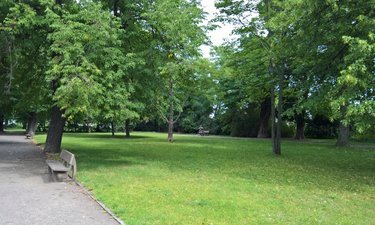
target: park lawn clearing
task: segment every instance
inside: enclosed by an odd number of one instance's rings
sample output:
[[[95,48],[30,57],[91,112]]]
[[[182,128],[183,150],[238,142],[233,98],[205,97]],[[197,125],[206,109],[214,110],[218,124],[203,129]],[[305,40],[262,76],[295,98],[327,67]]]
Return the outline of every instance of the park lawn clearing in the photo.
[[[375,148],[335,148],[333,140],[283,141],[282,148],[282,156],[278,157],[271,154],[271,140],[265,140],[209,136],[203,137],[192,135],[175,135],[175,143],[166,142],[166,134],[152,133],[134,133],[131,139],[126,139],[121,135],[112,136],[106,133],[78,134],[65,133],[62,146],[76,155],[78,170],[77,177],[80,182],[127,224],[136,225],[165,224],[232,224],[375,224]],[[38,135],[34,138],[40,143],[44,143],[45,135]]]

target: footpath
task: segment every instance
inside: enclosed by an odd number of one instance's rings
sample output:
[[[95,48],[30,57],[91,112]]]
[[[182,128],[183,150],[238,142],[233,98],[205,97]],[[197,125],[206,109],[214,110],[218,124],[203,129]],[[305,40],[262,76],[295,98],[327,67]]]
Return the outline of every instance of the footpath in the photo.
[[[67,224],[84,225],[114,225],[119,223],[110,215],[95,201],[89,196],[86,190],[79,186],[74,182],[54,182],[48,172],[44,155],[39,148],[31,143],[31,141],[20,135],[6,135],[0,134],[0,225],[48,225],[63,225]],[[78,164],[78,174],[79,172],[79,162]]]

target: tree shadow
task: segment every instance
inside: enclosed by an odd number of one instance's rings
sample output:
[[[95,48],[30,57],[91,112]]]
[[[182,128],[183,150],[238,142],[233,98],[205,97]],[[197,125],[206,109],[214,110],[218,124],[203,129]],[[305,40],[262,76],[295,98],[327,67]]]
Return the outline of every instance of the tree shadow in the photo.
[[[112,134],[102,133],[64,133],[64,136],[68,136],[70,138],[82,138],[101,139],[120,139],[124,140],[143,139],[147,139],[152,137],[140,135],[132,135],[129,137],[124,136],[126,135],[120,135],[116,134],[115,136],[110,135]]]
[[[84,134],[82,135],[69,135],[69,138],[79,138],[83,140],[87,138],[109,139],[108,141],[89,147],[84,143],[67,143],[66,147],[76,155],[79,169],[81,165],[86,170],[96,170],[100,167],[108,168],[129,167],[136,165],[145,165],[156,162],[172,172],[182,172],[212,174],[251,180],[255,182],[279,185],[299,185],[308,189],[318,188],[328,190],[334,188],[340,190],[352,190],[353,186],[374,185],[375,158],[373,152],[359,151],[353,148],[339,149],[334,147],[331,141],[311,141],[301,142],[287,139],[284,143],[282,156],[277,157],[271,154],[271,141],[248,140],[244,139],[238,140],[227,139],[235,144],[236,148],[223,146],[218,142],[214,142],[217,138],[210,140],[203,138],[182,138],[173,143],[168,143],[164,138],[140,135],[127,139],[122,136],[113,137],[109,134]],[[121,145],[121,140],[130,140],[131,144]],[[351,185],[344,184],[351,181]],[[143,142],[147,139],[152,141]],[[110,141],[116,139],[115,143]]]

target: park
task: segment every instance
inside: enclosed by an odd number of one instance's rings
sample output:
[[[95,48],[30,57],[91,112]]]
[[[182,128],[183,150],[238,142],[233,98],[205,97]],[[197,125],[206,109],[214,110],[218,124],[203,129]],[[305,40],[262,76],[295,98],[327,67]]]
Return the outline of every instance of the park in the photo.
[[[0,193],[3,204],[0,208],[0,224],[238,224],[375,224],[375,218],[375,15],[374,4],[369,0],[360,1],[236,0],[199,1],[191,0],[140,0],[132,1],[110,0],[33,0],[21,2],[2,0],[0,4],[0,176],[2,182]],[[231,36],[222,38],[222,43],[214,43],[216,33],[229,25],[232,30]]]

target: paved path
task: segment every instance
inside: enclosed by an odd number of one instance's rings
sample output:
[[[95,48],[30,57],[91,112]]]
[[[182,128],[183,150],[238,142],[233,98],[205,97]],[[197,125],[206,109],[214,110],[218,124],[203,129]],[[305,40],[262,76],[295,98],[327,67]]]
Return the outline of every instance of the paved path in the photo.
[[[44,157],[40,149],[33,144],[23,136],[5,135],[0,135],[0,225],[21,225],[25,224],[50,225],[71,224],[84,225],[106,224],[104,225],[119,224],[92,199],[88,196],[84,190],[73,182],[52,182],[51,178],[48,173]]]

